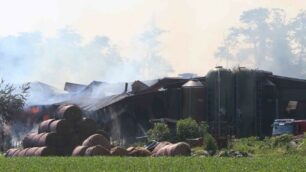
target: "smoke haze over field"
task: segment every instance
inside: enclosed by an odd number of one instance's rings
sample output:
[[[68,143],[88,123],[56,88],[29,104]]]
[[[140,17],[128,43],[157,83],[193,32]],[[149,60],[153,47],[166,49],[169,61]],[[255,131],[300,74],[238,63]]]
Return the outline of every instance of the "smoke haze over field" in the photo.
[[[143,33],[135,43],[135,51],[131,57],[122,57],[118,48],[111,41],[107,36],[97,36],[89,42],[85,43],[82,40],[82,36],[75,32],[67,29],[60,30],[56,36],[51,38],[42,36],[39,32],[23,33],[16,36],[9,36],[0,38],[0,54],[1,58],[0,69],[0,75],[11,82],[26,82],[36,80],[49,83],[62,89],[66,81],[89,84],[93,80],[98,80],[110,82],[129,81],[140,79],[150,79],[165,76],[172,71],[171,67],[159,53],[159,43],[157,39],[163,32],[155,27],[151,27]]]
[[[20,1],[14,0],[4,1],[0,5],[0,77],[13,82],[41,81],[61,89],[65,81],[87,84],[94,80],[111,82],[128,81],[139,79],[145,80],[165,76],[176,76],[181,73],[192,73],[202,76],[217,65],[228,67],[238,65],[255,67],[271,70],[276,73],[288,76],[305,78],[302,70],[303,66],[296,65],[300,58],[303,65],[303,55],[300,51],[298,42],[303,43],[293,32],[297,33],[303,39],[303,30],[297,29],[303,26],[303,16],[301,11],[306,9],[306,1],[302,0],[293,1],[289,0],[227,0],[194,0],[190,1],[180,0],[171,0],[167,1],[159,0],[115,0],[111,1],[101,0],[93,0],[89,3],[83,0],[64,0],[42,1],[36,0]],[[247,47],[236,46],[235,51],[241,50],[240,53],[221,51],[222,47],[232,47],[235,39],[247,43],[243,46],[250,46],[250,39],[246,42],[240,39],[241,35],[252,37],[260,36],[259,41],[267,41],[268,45],[261,43],[256,52]],[[282,65],[287,63],[280,63],[286,56],[295,58],[289,62],[291,73],[285,72]],[[258,28],[252,31],[241,28],[252,28],[260,18],[269,18],[267,22],[257,23]],[[263,56],[254,61],[253,55]],[[262,39],[269,33],[267,40]],[[228,28],[237,28],[234,32]],[[288,27],[289,22],[294,29]],[[252,16],[255,12],[259,15]],[[290,33],[285,39],[286,33]],[[263,63],[263,59],[268,62]]]

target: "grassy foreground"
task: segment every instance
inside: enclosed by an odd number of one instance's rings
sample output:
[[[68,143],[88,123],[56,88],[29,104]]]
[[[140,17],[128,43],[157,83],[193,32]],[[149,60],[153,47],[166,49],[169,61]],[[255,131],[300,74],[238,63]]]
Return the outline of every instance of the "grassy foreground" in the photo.
[[[65,171],[85,171],[89,172],[96,171],[160,171],[227,171],[273,171],[306,171],[306,157],[302,156],[287,155],[285,156],[264,156],[248,158],[240,158],[200,157],[172,157],[154,158],[148,157],[144,158],[126,157],[81,157],[77,158],[71,157],[51,157],[41,158],[37,157],[25,158],[27,157],[19,158],[8,158],[0,157],[0,171],[21,171],[25,172],[30,171],[37,171],[41,172],[46,171],[54,172]]]

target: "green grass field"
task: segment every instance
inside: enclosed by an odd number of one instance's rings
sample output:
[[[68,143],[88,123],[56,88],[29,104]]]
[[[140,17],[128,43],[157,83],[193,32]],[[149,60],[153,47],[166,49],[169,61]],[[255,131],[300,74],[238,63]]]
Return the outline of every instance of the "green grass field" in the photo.
[[[231,171],[235,172],[240,171],[290,171],[290,172],[297,171],[306,171],[306,157],[290,155],[284,156],[264,156],[248,158],[229,158],[209,157],[211,158],[203,157],[170,157],[158,158],[148,157],[144,158],[124,157],[82,157],[78,158],[70,157],[49,157],[43,158],[37,157],[25,158],[8,158],[0,157],[0,167],[1,171],[20,171],[24,172],[31,171],[37,171],[41,172],[46,171],[54,172],[59,171],[85,171],[89,172],[96,171],[145,171],[201,171]]]

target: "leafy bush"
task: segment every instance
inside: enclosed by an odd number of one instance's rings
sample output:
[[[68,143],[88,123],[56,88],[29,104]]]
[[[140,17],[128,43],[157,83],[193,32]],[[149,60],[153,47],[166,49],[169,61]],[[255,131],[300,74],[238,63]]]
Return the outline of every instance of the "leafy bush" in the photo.
[[[164,141],[169,139],[170,137],[170,131],[167,124],[163,123],[155,123],[153,128],[149,130],[148,129],[147,135],[149,140]]]
[[[218,146],[216,141],[214,137],[209,133],[206,133],[204,136],[204,141],[203,145],[205,150],[211,151],[215,151],[218,150]]]
[[[289,142],[293,140],[293,136],[288,134],[284,134],[279,136],[273,137],[271,139],[271,143],[273,148],[284,146],[286,146],[290,143]]]
[[[200,134],[199,126],[196,121],[190,118],[185,118],[187,119],[178,120],[176,124],[176,133],[179,139],[183,141],[187,139],[188,138],[194,138],[202,136],[201,132]]]
[[[202,134],[203,138],[203,146],[205,150],[214,151],[218,150],[218,146],[216,141],[214,137],[208,132],[208,127],[209,127],[207,123],[205,122],[201,122],[199,125],[199,132]]]

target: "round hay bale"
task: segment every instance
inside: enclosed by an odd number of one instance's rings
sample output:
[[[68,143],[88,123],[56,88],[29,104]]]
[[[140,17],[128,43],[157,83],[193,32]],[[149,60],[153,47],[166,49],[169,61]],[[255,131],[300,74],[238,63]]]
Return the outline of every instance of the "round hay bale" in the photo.
[[[163,142],[158,143],[156,147],[153,149],[152,154],[153,154],[157,153],[160,149],[167,145],[171,145],[172,143],[165,141]]]
[[[191,149],[189,144],[185,142],[179,142],[171,146],[170,153],[171,156],[190,156],[191,154]]]
[[[53,149],[49,147],[39,147],[35,152],[35,156],[54,156],[55,154],[55,153],[54,149]]]
[[[130,147],[126,149],[128,152],[132,152],[135,148],[136,147],[131,147],[133,146]]]
[[[46,120],[40,123],[38,129],[38,133],[50,132],[50,124],[54,121],[56,120],[54,119],[50,119]]]
[[[22,149],[19,153],[18,151],[18,157],[24,157],[26,155],[26,151],[30,148],[24,148],[26,149]]]
[[[109,150],[111,147],[110,143],[103,135],[97,134],[93,134],[95,135],[92,135],[85,140],[84,141],[82,144],[83,146],[87,146],[89,147],[93,146],[100,145]]]
[[[121,147],[114,147],[110,150],[110,154],[114,156],[127,156],[128,155],[128,151],[125,149]]]
[[[76,122],[80,120],[81,120],[82,116],[82,112],[80,108],[78,106],[74,105],[63,105],[58,108],[57,114],[57,118],[62,119],[66,119],[70,121]]]
[[[13,155],[16,151],[20,151],[21,150],[16,148],[12,148],[8,150],[7,150],[4,156],[7,157],[12,157]]]
[[[191,152],[191,148],[190,148],[189,144],[188,144],[184,142],[179,142],[179,143],[167,145],[158,150],[157,153],[154,154],[154,156],[190,156]]]
[[[151,156],[151,152],[148,150],[144,148],[140,147],[136,147],[135,149],[128,153],[130,156],[141,157]]]
[[[75,148],[72,153],[72,156],[84,156],[86,151],[88,147],[86,146],[79,146],[75,147]]]
[[[97,156],[106,155],[110,155],[109,151],[100,145],[98,145],[96,146],[88,147],[85,152],[85,156]]]
[[[35,139],[33,138],[37,135],[39,134],[33,133],[29,133],[31,134],[27,134],[24,138],[22,142],[23,147],[25,148],[29,147],[33,147]]]
[[[41,137],[39,138],[38,143],[36,146],[49,146],[53,147],[57,146],[58,140],[58,134],[53,132],[49,133],[43,133]]]
[[[100,134],[104,136],[104,137],[110,141],[110,136],[106,131],[99,129],[95,131],[96,134]]]
[[[35,153],[38,148],[39,150],[39,147],[34,147],[30,148],[27,150],[25,155],[28,156],[35,156]]]
[[[20,154],[18,153],[23,149],[18,149],[18,150],[13,153],[12,152],[12,157],[16,157]]]
[[[51,122],[49,126],[49,131],[51,132],[55,132],[59,134],[68,134],[72,132],[73,132],[73,128],[70,122],[66,120],[55,120]]]

